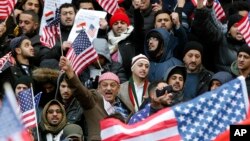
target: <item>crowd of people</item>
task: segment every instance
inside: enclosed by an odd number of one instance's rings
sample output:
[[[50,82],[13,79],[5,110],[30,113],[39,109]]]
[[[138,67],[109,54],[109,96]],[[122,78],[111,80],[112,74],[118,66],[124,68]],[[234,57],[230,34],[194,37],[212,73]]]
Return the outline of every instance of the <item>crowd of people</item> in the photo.
[[[99,122],[106,118],[115,118],[130,125],[141,121],[162,109],[193,99],[207,91],[212,91],[241,74],[245,77],[249,96],[250,94],[250,49],[236,25],[242,18],[250,13],[250,2],[245,0],[223,0],[221,4],[226,14],[225,18],[221,20],[217,19],[213,8],[214,0],[207,0],[206,5],[203,0],[197,0],[197,5],[194,5],[192,0],[176,0],[177,4],[168,0],[118,0],[119,8],[112,14],[108,14],[105,19],[100,19],[98,33],[92,43],[98,55],[98,59],[83,70],[80,75],[76,75],[70,61],[65,56],[72,46],[72,42],[67,41],[71,30],[74,24],[75,17],[79,9],[94,10],[100,10],[105,11],[96,0],[74,0],[70,3],[64,3],[59,7],[60,19],[60,38],[56,39],[56,44],[50,48],[41,43],[39,32],[45,0],[18,0],[13,13],[5,20],[0,21],[0,58],[11,52],[12,60],[3,65],[0,75],[1,92],[0,99],[5,96],[2,86],[7,81],[11,83],[16,96],[23,90],[32,87],[34,95],[42,93],[36,110],[38,127],[38,133],[34,130],[30,130],[34,140],[47,141],[73,140],[78,141],[90,141],[101,140]]]

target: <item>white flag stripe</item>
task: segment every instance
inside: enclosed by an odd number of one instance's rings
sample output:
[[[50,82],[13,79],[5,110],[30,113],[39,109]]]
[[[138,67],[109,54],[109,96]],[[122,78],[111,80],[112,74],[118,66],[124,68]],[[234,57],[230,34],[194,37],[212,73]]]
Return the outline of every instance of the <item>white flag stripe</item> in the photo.
[[[150,140],[150,141],[157,140],[162,140],[170,137],[177,136],[178,136],[179,133],[178,130],[177,126],[175,126],[173,127],[161,130],[154,132],[153,132],[143,135],[131,138],[123,140],[124,141],[135,141],[135,140],[139,141]],[[168,133],[167,135],[165,134]]]
[[[141,126],[136,126],[136,124],[135,123],[135,128],[129,129],[127,129],[123,127],[120,125],[116,125],[102,130],[101,135],[103,140],[104,139],[108,138],[114,135],[115,134],[122,134],[120,133],[130,134],[136,132],[146,130],[144,129],[149,128],[156,125],[157,124],[163,122],[161,121],[165,121],[175,119],[175,116],[173,111],[172,110],[167,112],[166,112],[147,122],[140,125]],[[117,130],[114,130],[114,128],[117,128]],[[109,133],[111,133],[112,131],[113,135]]]

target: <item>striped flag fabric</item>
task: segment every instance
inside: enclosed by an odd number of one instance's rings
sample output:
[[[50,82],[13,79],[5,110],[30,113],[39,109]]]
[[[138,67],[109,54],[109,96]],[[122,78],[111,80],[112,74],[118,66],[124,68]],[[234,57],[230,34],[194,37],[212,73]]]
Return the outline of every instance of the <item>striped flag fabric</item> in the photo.
[[[36,127],[37,123],[36,122],[36,117],[34,103],[32,92],[32,89],[30,88],[25,90],[24,90],[19,93],[18,95],[18,99],[19,101],[22,114],[22,121],[26,129],[27,128],[32,128]]]
[[[217,19],[221,21],[221,20],[225,19],[226,15],[219,1],[220,0],[214,0],[213,9],[214,7],[215,14]]]
[[[56,44],[56,40],[60,33],[60,15],[59,10],[57,7],[55,14],[56,12],[54,19],[47,23],[47,25],[43,28],[42,37],[41,35],[40,40],[43,45],[48,47],[51,48]],[[48,14],[49,17],[52,14]]]
[[[213,10],[214,8],[216,18],[221,21],[221,20],[225,19],[226,15],[225,12],[222,7],[219,1],[220,0],[214,0],[213,6]],[[197,5],[197,0],[191,0],[194,6],[196,7]],[[206,5],[207,0],[204,0],[204,5]]]
[[[14,60],[10,57],[12,56],[10,51],[9,53],[8,53],[1,58],[0,59],[0,71],[3,71],[10,66],[14,64]]]
[[[1,0],[0,3],[0,19],[5,19],[12,13],[17,2],[17,0]]]
[[[17,116],[14,110],[17,110],[12,108],[13,107],[7,97],[4,97],[1,104],[0,109],[0,140],[3,141],[31,141],[31,139],[29,135],[23,126],[21,122]]]
[[[93,62],[97,60],[98,56],[95,50],[86,33],[83,29],[78,35],[72,44],[72,48],[70,48],[66,55],[66,56],[70,61],[74,70],[77,75],[80,75],[81,72]]]
[[[249,14],[246,16],[242,18],[243,19],[239,21],[236,25],[238,29],[243,36],[245,40],[245,41],[248,45],[250,48],[250,20],[249,22],[250,18],[250,11]]]
[[[102,8],[110,14],[113,15],[117,8],[119,8],[119,6],[117,0],[97,0],[97,1]]]
[[[97,30],[93,24],[92,23],[89,27],[88,32],[87,30],[88,35],[92,38],[94,38],[97,33]]]
[[[105,119],[101,121],[101,137],[103,141],[116,140],[131,141],[146,140],[144,139],[151,140],[178,141],[182,140],[187,141],[208,141],[213,140],[221,133],[227,130],[230,125],[238,123],[246,119],[249,109],[249,103],[247,91],[244,77],[241,76],[233,80],[212,91],[205,93],[198,97],[187,102],[181,103],[172,107],[163,109],[143,120],[137,123],[131,125],[127,125],[123,123],[118,120],[111,118]]]

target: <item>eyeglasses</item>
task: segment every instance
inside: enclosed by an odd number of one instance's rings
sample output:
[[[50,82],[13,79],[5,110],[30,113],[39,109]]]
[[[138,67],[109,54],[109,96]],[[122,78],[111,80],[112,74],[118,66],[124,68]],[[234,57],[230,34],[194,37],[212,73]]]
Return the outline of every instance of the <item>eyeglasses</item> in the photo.
[[[62,113],[62,110],[61,109],[57,109],[55,110],[51,109],[46,111],[48,112],[46,113],[53,114],[55,111],[57,114]]]
[[[82,141],[78,138],[67,138],[67,141]]]

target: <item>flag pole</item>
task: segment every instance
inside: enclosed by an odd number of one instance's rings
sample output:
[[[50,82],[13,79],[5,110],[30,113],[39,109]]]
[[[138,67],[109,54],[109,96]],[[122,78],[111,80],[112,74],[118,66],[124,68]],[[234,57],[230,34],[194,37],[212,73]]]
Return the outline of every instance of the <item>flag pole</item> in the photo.
[[[61,31],[60,22],[58,22],[58,25],[59,37],[61,48],[61,56],[65,56],[63,54],[62,44],[62,40]],[[55,3],[55,6],[57,10],[57,3]],[[60,21],[61,21],[61,20],[60,19]]]
[[[34,100],[33,86],[32,83],[30,83],[31,89],[32,101],[35,113],[36,129],[38,141],[40,141],[40,138],[38,126],[37,120],[38,122],[37,117],[36,106]]]

